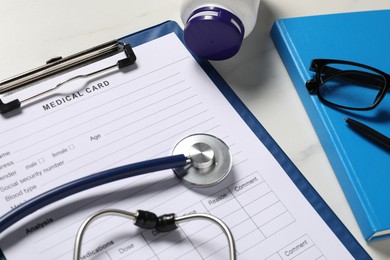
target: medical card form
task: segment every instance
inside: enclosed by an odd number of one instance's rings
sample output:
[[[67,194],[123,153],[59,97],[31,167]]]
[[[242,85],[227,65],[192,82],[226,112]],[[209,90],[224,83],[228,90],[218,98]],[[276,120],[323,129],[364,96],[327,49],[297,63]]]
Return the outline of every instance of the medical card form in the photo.
[[[209,188],[188,188],[169,170],[122,180],[85,191],[50,205],[32,214],[0,234],[0,247],[7,259],[71,259],[75,236],[84,219],[98,210],[112,208],[135,212],[139,209],[152,211],[158,214],[175,213],[179,216],[196,212],[217,215],[231,228],[236,243],[238,259],[352,259],[351,255],[303,196],[270,153],[253,133],[186,49],[176,35],[172,33],[136,47],[137,62],[131,69],[124,71],[115,70],[91,79],[75,81],[26,106],[16,115],[0,117],[0,211],[1,215],[36,195],[67,182],[99,171],[134,162],[170,155],[175,144],[184,137],[196,133],[207,133],[219,137],[229,145],[233,155],[233,168],[228,178],[216,186]],[[90,226],[83,241],[81,259],[226,259],[228,254],[226,239],[219,227],[202,220],[182,224],[174,232],[164,233],[137,228],[128,220],[113,216],[100,219]],[[82,74],[116,63],[119,54],[45,81],[17,93],[19,97],[57,84],[75,75]]]

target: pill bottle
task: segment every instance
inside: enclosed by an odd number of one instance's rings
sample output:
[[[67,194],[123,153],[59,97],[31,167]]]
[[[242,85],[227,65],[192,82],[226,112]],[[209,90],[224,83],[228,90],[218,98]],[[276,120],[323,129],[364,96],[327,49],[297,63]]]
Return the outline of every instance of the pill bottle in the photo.
[[[210,1],[204,0],[182,0],[181,11],[181,18],[184,25],[184,40],[187,47],[194,53],[200,57],[211,60],[222,60],[227,59],[235,55],[240,49],[243,39],[251,33],[256,23],[260,0],[214,0]]]

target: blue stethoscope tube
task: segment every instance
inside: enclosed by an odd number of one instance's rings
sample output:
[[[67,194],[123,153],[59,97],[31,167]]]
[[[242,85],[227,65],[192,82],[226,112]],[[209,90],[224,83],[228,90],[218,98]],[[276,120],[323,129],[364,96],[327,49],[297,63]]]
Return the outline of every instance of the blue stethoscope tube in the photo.
[[[206,134],[194,134],[182,139],[173,149],[173,155],[165,157],[143,161],[107,170],[84,177],[70,182],[52,189],[27,201],[0,217],[0,233],[30,214],[52,203],[82,191],[115,181],[148,173],[170,169],[173,169],[177,176],[182,179],[184,183],[192,187],[209,187],[222,181],[230,171],[232,164],[232,157],[228,146],[221,140],[214,136]]]
[[[123,166],[107,170],[81,178],[57,187],[48,191],[29,200],[5,214],[0,219],[0,233],[30,214],[52,203],[85,190],[92,188],[115,181],[144,174],[168,169],[184,167],[190,163],[189,159],[185,155],[180,154],[144,161]]]

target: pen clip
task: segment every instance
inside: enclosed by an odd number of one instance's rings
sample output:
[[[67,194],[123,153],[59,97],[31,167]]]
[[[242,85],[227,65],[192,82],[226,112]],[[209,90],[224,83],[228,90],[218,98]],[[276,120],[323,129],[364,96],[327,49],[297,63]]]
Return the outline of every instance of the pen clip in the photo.
[[[42,66],[5,80],[0,82],[0,94],[2,94],[15,90],[32,83],[57,74],[62,73],[113,55],[124,51],[126,58],[117,61],[117,63],[111,66],[93,72],[86,75],[80,75],[65,81],[48,90],[46,90],[23,100],[15,99],[5,104],[0,98],[0,114],[4,114],[19,108],[23,102],[33,99],[59,87],[70,80],[80,77],[88,77],[116,67],[120,69],[127,67],[135,63],[136,57],[130,45],[116,40],[111,41],[86,50],[64,58],[60,58],[52,59]]]

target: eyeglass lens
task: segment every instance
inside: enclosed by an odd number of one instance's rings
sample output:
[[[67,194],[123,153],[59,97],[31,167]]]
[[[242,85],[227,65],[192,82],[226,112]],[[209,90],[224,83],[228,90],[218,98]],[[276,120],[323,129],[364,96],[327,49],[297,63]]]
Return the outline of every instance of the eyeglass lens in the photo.
[[[326,101],[336,105],[348,108],[355,108],[360,109],[369,108],[376,103],[384,90],[385,84],[385,80],[384,76],[372,70],[353,65],[341,64],[333,63],[335,64],[328,64],[322,67],[321,73],[321,80],[322,84],[319,89],[319,95]]]

